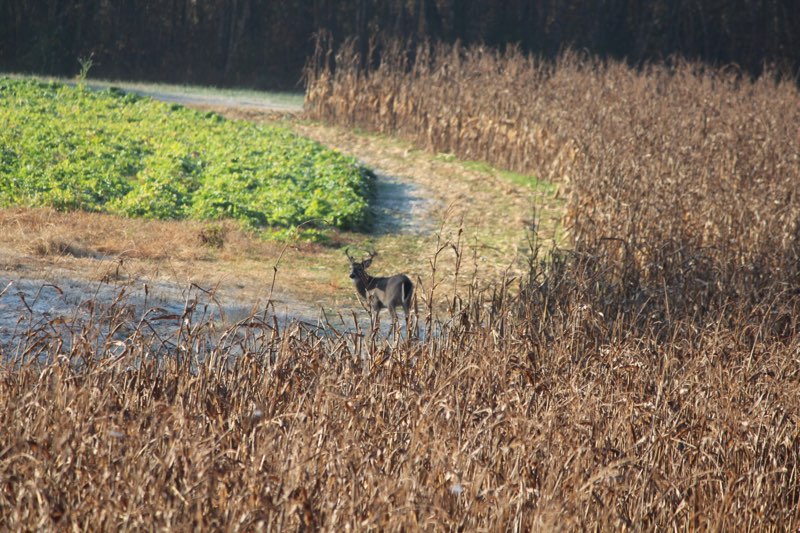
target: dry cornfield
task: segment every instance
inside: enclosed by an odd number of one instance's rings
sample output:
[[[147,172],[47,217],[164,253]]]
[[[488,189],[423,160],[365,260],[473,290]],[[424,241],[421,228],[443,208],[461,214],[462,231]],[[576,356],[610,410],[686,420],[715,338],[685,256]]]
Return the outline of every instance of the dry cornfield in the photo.
[[[165,315],[156,310],[134,317],[122,296],[112,303],[87,300],[70,320],[21,325],[12,359],[5,362],[0,379],[0,480],[0,522],[8,529],[213,529],[242,530],[297,529],[355,530],[448,529],[793,529],[800,521],[798,402],[799,340],[769,335],[768,321],[751,325],[735,309],[704,326],[688,319],[612,311],[602,285],[610,280],[584,263],[553,255],[546,264],[531,264],[531,275],[511,295],[502,285],[473,297],[445,320],[434,321],[427,339],[365,341],[364,331],[319,330],[304,324],[280,325],[265,311],[224,327],[209,317],[209,301],[189,300],[182,315]]]
[[[84,301],[73,317],[31,322],[23,316],[0,373],[0,523],[4,529],[449,530],[793,530],[800,526],[800,279],[798,94],[794,85],[763,79],[751,82],[730,73],[680,63],[637,70],[569,55],[554,64],[539,63],[514,52],[422,48],[413,63],[384,50],[384,62],[367,76],[341,53],[335,71],[315,71],[309,79],[308,106],[320,118],[412,137],[432,148],[528,171],[562,182],[570,198],[571,249],[537,253],[534,239],[528,277],[452,296],[449,314],[436,316],[420,305],[423,338],[368,340],[363,330],[277,323],[269,309],[229,325],[212,316],[214,301],[187,300],[183,314],[134,313],[122,294],[112,302]],[[0,287],[0,305],[14,294]],[[450,295],[447,286],[428,288]]]

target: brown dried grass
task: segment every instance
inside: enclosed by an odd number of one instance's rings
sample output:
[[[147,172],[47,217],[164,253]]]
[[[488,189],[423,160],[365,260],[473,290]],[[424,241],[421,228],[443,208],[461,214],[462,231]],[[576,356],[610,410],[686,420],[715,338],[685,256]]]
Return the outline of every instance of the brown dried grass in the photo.
[[[278,245],[248,235],[232,222],[208,223],[192,221],[169,221],[132,219],[111,215],[78,211],[72,212],[60,212],[45,208],[13,208],[0,211],[0,227],[5,228],[0,238],[0,246],[40,256],[71,255],[75,257],[93,257],[134,258],[144,260],[159,260],[166,259],[184,261],[207,259],[212,251],[215,258],[228,258],[251,254],[272,252],[279,249]]]
[[[453,313],[438,323],[423,305],[419,319],[437,333],[422,340],[371,339],[361,330],[318,329],[301,324],[280,327],[267,310],[224,329],[201,313],[202,301],[188,302],[182,315],[164,316],[152,311],[135,317],[123,300],[81,306],[73,320],[24,327],[0,372],[0,521],[11,529],[306,529],[516,529],[792,529],[800,523],[800,434],[800,342],[729,325],[722,315],[704,330],[685,318],[665,325],[661,317],[602,313],[595,271],[552,257],[547,270],[532,264],[531,277],[510,293],[502,283],[454,304]]]

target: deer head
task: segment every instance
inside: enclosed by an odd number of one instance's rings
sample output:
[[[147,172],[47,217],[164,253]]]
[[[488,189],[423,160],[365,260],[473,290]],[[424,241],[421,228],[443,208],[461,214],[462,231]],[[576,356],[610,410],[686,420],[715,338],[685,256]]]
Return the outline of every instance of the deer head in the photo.
[[[349,276],[351,280],[355,283],[360,280],[363,280],[366,284],[371,277],[366,272],[366,270],[372,263],[373,258],[378,254],[374,251],[369,252],[369,257],[362,261],[356,261],[349,253],[349,248],[346,248],[345,253],[349,261],[350,261],[351,269]],[[362,296],[366,297],[363,291],[359,290]]]

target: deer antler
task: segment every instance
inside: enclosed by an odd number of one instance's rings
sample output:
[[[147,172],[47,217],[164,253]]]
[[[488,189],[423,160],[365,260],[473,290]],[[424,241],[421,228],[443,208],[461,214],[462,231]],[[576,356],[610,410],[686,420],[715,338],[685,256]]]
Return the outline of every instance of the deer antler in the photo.
[[[349,254],[349,248],[348,246],[345,250],[345,254],[350,262],[352,264],[356,262],[354,258]]]

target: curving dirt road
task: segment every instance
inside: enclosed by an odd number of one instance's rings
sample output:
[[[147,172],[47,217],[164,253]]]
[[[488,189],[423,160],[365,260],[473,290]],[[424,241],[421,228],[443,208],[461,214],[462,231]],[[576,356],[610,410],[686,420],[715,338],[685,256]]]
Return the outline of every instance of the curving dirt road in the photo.
[[[95,302],[111,305],[123,296],[133,318],[149,312],[174,318],[155,325],[175,329],[174,317],[181,316],[190,305],[206,306],[204,316],[230,324],[264,307],[269,297],[274,314],[284,323],[297,319],[311,324],[334,317],[340,327],[352,327],[352,316],[365,318],[346,277],[346,263],[339,246],[281,246],[247,241],[234,245],[230,254],[215,255],[199,246],[182,256],[176,249],[187,241],[196,240],[197,227],[185,224],[154,228],[143,222],[129,221],[131,227],[103,237],[95,235],[96,221],[80,227],[66,214],[33,222],[24,216],[7,216],[3,224],[17,229],[0,236],[0,351],[9,354],[25,327],[44,328],[52,322],[77,325],[92,320]],[[458,162],[428,154],[391,139],[361,135],[350,131],[292,120],[287,125],[299,133],[362,160],[375,171],[378,181],[373,206],[375,223],[369,234],[336,234],[340,245],[381,250],[374,269],[376,275],[402,269],[421,285],[420,296],[432,286],[431,258],[444,242],[469,259],[469,274],[475,279],[496,280],[515,273],[522,263],[520,253],[534,199],[531,192],[510,184],[490,172],[468,168]],[[188,93],[123,86],[125,90],[169,102],[216,111],[233,118],[271,122],[302,113],[299,102],[261,97]],[[110,246],[108,241],[135,240],[140,232],[164,248],[156,262],[129,252],[146,244]],[[439,259],[436,284],[458,283],[453,276],[456,258],[450,251]],[[31,252],[31,240],[41,239],[42,232],[55,252]],[[126,258],[129,274],[112,276],[103,273]],[[92,85],[99,90],[108,85]]]

